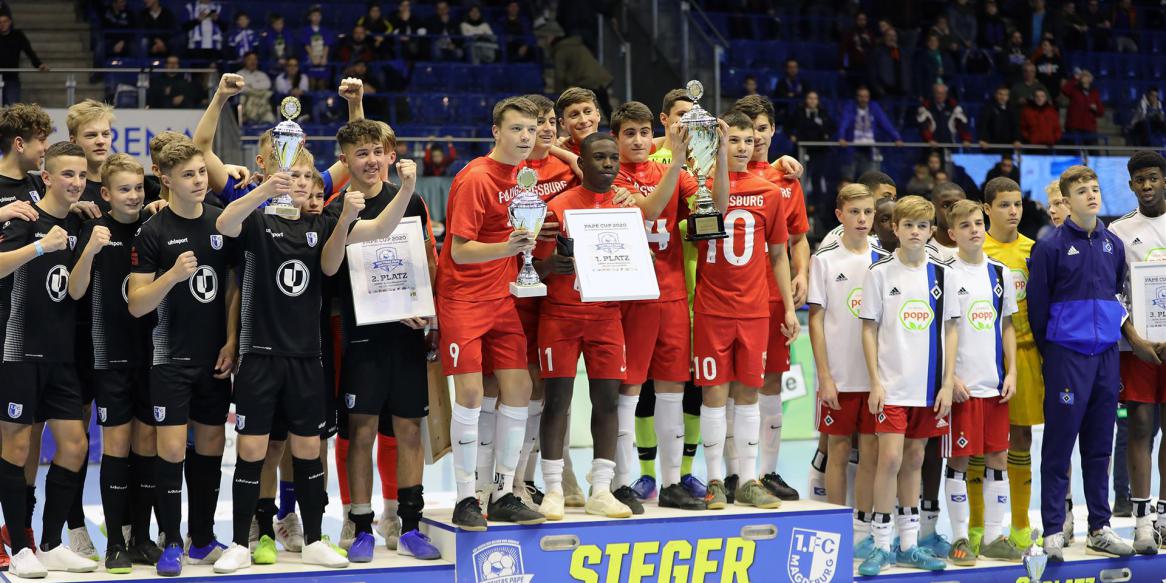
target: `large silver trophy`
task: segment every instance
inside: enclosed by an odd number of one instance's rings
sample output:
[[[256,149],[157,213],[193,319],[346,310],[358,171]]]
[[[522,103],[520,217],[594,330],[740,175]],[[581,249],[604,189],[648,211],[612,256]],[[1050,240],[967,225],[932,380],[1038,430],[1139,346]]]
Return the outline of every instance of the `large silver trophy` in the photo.
[[[681,118],[680,123],[688,130],[690,141],[687,157],[690,171],[694,176],[698,184],[695,207],[688,220],[688,240],[704,240],[725,238],[724,216],[716,209],[711,192],[707,186],[707,179],[717,158],[720,141],[717,130],[718,126],[717,118],[701,107],[698,103],[703,94],[703,86],[698,80],[691,80],[686,86],[687,94],[694,104],[693,108]]]
[[[537,236],[543,225],[548,205],[532,190],[537,183],[537,172],[529,167],[519,171],[517,177],[518,192],[510,204],[508,209],[511,225],[516,229],[524,229],[530,231],[532,237]],[[523,251],[523,263],[516,281],[510,283],[510,293],[517,297],[541,297],[547,294],[546,286],[541,282],[532,262],[532,250]]]
[[[1040,583],[1048,562],[1049,557],[1044,551],[1042,547],[1036,544],[1036,537],[1034,532],[1032,544],[1023,554],[1023,564],[1030,583]]]
[[[282,100],[280,107],[280,113],[285,119],[272,129],[272,142],[274,155],[278,162],[280,171],[289,172],[294,163],[305,141],[305,134],[301,127],[294,120],[300,116],[301,108],[299,100],[291,95]],[[273,197],[265,208],[265,214],[272,214],[289,219],[298,219],[300,215],[299,209],[295,207],[289,192],[285,192]]]

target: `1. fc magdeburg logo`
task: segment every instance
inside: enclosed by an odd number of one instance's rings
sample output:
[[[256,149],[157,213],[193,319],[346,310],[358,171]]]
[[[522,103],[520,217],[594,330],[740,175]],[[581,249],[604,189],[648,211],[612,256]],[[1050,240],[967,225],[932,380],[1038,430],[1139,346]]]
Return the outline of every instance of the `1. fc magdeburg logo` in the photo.
[[[60,302],[64,299],[68,292],[68,285],[69,273],[64,265],[56,265],[49,269],[46,280],[46,288],[49,298],[55,302]]]
[[[280,290],[287,296],[294,297],[301,295],[307,288],[310,281],[310,274],[306,266],[302,261],[296,260],[287,260],[278,267],[276,275],[276,283]]]
[[[218,288],[217,275],[212,267],[204,265],[200,265],[194,274],[189,278],[189,288],[191,293],[195,299],[202,303],[210,303],[216,299]]]
[[[791,535],[787,572],[791,581],[795,583],[828,583],[834,580],[838,570],[839,549],[842,537],[837,533],[798,528],[793,528]],[[851,568],[847,562],[847,569]]]

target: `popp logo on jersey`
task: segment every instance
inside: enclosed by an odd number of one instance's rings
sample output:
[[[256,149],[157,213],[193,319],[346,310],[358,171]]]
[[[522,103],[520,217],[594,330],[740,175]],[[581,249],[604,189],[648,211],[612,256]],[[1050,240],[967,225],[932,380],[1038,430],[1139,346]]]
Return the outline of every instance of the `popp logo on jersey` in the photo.
[[[198,301],[202,303],[210,303],[216,298],[218,288],[217,275],[212,267],[205,265],[200,265],[188,281],[188,286],[193,297]]]
[[[1016,297],[1017,302],[1023,301],[1026,297],[1026,293],[1028,277],[1026,270],[1020,269],[1011,269]]]
[[[985,331],[993,329],[998,315],[994,306],[991,302],[984,300],[976,300],[970,305],[966,313],[966,317],[970,325],[974,330],[981,331]]]
[[[277,268],[276,275],[276,283],[281,292],[290,297],[295,297],[301,295],[307,288],[310,281],[310,274],[306,266],[302,261],[296,260],[288,260],[283,263]]]
[[[848,295],[846,304],[849,311],[854,318],[859,318],[863,296],[863,287],[855,287]]]
[[[931,308],[929,303],[921,300],[908,300],[902,304],[899,313],[899,319],[904,329],[911,331],[923,331],[928,329],[934,318],[934,313]]]
[[[67,269],[64,265],[58,264],[49,269],[46,279],[46,288],[49,298],[55,302],[61,302],[66,297],[68,290],[69,273]]]

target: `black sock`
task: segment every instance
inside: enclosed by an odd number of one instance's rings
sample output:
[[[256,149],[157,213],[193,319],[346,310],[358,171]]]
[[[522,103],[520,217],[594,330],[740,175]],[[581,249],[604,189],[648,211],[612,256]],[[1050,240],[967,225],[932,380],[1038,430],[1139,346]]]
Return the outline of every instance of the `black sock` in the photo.
[[[408,487],[398,487],[398,505],[397,514],[402,520],[401,534],[418,529],[424,506],[423,493],[423,485],[419,485]]]
[[[374,517],[374,513],[370,511],[366,513],[360,514],[350,511],[348,517],[354,524],[356,533],[372,533],[372,524]]]
[[[83,492],[89,463],[88,452],[86,452],[86,458],[83,462],[79,471],[79,481],[69,510],[67,522],[69,530],[85,527],[86,523],[83,508]],[[88,444],[88,433],[86,437]]]
[[[25,483],[23,468],[10,463],[0,458],[0,507],[2,507],[9,532],[11,550],[14,555],[22,549],[31,545],[34,541],[27,541],[25,531],[28,524],[26,512],[28,488]]]
[[[183,482],[183,462],[170,462],[159,457],[156,463],[157,474],[156,481],[156,500],[160,532],[165,534],[166,545],[176,544],[181,546],[183,540],[180,533],[182,486]]]
[[[46,494],[46,502],[42,518],[43,531],[40,547],[42,551],[48,551],[60,545],[61,541],[61,531],[66,521],[78,483],[80,472],[69,470],[56,464],[52,464],[47,473],[45,482]]]
[[[326,491],[326,486],[324,482],[324,471],[320,458],[303,459],[293,456],[293,468],[297,497],[303,521],[305,546],[320,540],[323,509],[323,502]]]
[[[26,501],[26,515],[25,526],[27,527],[31,526],[35,507],[37,502],[35,485],[26,485],[25,497]],[[35,541],[30,541],[31,546]]]
[[[157,489],[155,485],[157,469],[157,456],[143,456],[131,452],[130,456],[131,474],[131,494],[129,507],[133,541],[136,543],[150,540],[150,524],[151,514],[156,508],[156,497]]]
[[[248,461],[238,458],[236,462],[232,487],[233,513],[233,539],[236,544],[244,547],[248,546],[248,538],[251,521],[256,511],[256,507],[260,493],[260,478],[264,462],[262,459],[257,461]]]
[[[122,531],[122,526],[129,503],[130,462],[128,457],[116,457],[103,454],[100,471],[101,498],[106,520],[106,526],[108,541],[111,545],[126,545]]]
[[[197,547],[203,547],[211,543],[215,538],[213,530],[215,514],[222,472],[221,467],[221,456],[205,456],[188,449],[187,465],[189,469],[187,473],[187,485],[190,491],[188,495],[190,510],[188,521],[188,529],[192,544]]]
[[[201,490],[198,486],[200,480],[199,465],[196,452],[192,444],[188,443],[183,468],[184,486],[187,503],[187,536],[193,538],[193,534],[205,513],[202,509],[204,500],[199,494]]]
[[[273,522],[278,511],[274,498],[263,498],[259,500],[255,515],[258,525],[258,529],[260,537],[266,535],[274,540],[275,536]]]

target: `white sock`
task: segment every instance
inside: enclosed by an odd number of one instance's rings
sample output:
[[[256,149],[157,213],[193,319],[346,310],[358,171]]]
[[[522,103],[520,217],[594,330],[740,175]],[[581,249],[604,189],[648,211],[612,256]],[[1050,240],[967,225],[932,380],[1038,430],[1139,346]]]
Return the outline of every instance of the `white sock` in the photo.
[[[478,445],[478,424],[481,408],[467,408],[453,402],[451,416],[451,437],[457,495],[459,501],[466,498],[475,496],[475,467]]]
[[[894,525],[890,514],[876,512],[872,514],[871,535],[874,540],[874,546],[879,549],[889,552],[892,541],[894,529]]]
[[[970,506],[967,491],[966,473],[954,470],[948,467],[944,487],[944,491],[946,495],[946,503],[952,528],[954,540],[968,537],[970,517]],[[985,518],[985,541],[991,542],[995,538],[987,538],[987,522]],[[985,488],[985,496],[987,499],[987,488]]]
[[[496,436],[497,446],[495,466],[496,478],[492,499],[496,500],[511,492],[514,476],[519,455],[523,442],[527,417],[527,406],[515,407],[502,404],[498,408]]]
[[[709,480],[724,480],[725,476],[722,460],[724,454],[726,439],[726,407],[712,407],[702,405],[700,417],[701,434],[707,466]]]
[[[478,438],[476,457],[476,473],[475,490],[479,491],[490,489],[494,475],[495,462],[494,457],[494,445],[496,429],[496,413],[497,397],[483,397],[477,428]]]
[[[740,485],[759,478],[756,466],[761,419],[758,404],[746,405],[736,404],[735,409],[735,425],[734,440],[737,459],[736,467],[739,473]]]
[[[562,481],[562,477],[564,469],[564,463],[562,459],[558,460],[541,459],[541,465],[542,473],[547,495],[554,492],[563,495]]]
[[[782,413],[782,400],[780,395],[759,395],[760,427],[760,467],[757,473],[764,475],[771,473],[776,473],[781,441]]]
[[[736,462],[736,451],[734,439],[735,429],[735,400],[729,397],[725,410],[725,425],[724,454],[725,476],[731,476],[738,475],[738,470]]]
[[[616,451],[614,485],[616,489],[623,486],[630,485],[630,475],[634,467],[638,466],[638,458],[635,447],[634,435],[635,412],[639,399],[638,395],[621,395],[617,399],[617,419],[618,427]]]
[[[540,459],[541,449],[541,440],[540,436],[541,418],[544,406],[544,400],[532,400],[528,406],[528,417],[527,426],[528,436],[532,426],[534,429],[533,434],[532,445],[524,472],[524,481],[534,481],[536,466],[540,465],[535,461]]]
[[[616,465],[614,461],[601,458],[594,458],[592,462],[592,468],[589,477],[590,482],[592,486],[592,492],[610,492]]]
[[[899,508],[896,518],[896,526],[899,532],[900,544],[899,548],[903,550],[909,550],[918,545],[919,535],[919,511],[918,507],[912,507],[910,508]]]
[[[847,499],[847,505],[853,508],[856,503],[855,498],[856,478],[859,460],[859,452],[857,448],[851,448],[850,456],[847,468],[847,484],[848,488]]]
[[[1159,499],[1156,506],[1157,516],[1155,524],[1157,528],[1166,528],[1166,499]]]
[[[984,540],[990,542],[994,541],[1004,533],[1005,518],[1008,514],[1010,509],[1009,490],[1009,484],[1006,470],[995,470],[990,468],[986,470],[983,492],[985,498],[984,523]]]
[[[383,499],[383,505],[382,518],[392,518],[397,516],[398,502],[397,500]]]
[[[680,482],[680,470],[683,453],[684,439],[683,393],[657,393],[655,411],[655,429],[657,437],[657,449],[660,468],[661,489]]]
[[[811,500],[823,502],[827,501],[826,494],[825,465],[826,467],[826,454],[820,450],[816,450],[811,463],[811,468],[809,472],[809,496]]]
[[[866,539],[872,536],[872,523],[869,519],[869,516],[862,512],[858,511],[854,511],[852,518],[852,526],[854,534],[854,541],[856,545]]]
[[[513,487],[521,489],[523,485],[523,481],[530,467],[534,465],[532,460],[537,459],[531,455],[535,448],[539,431],[539,425],[541,418],[542,400],[530,400],[527,409],[527,417],[523,443],[520,452]]]

